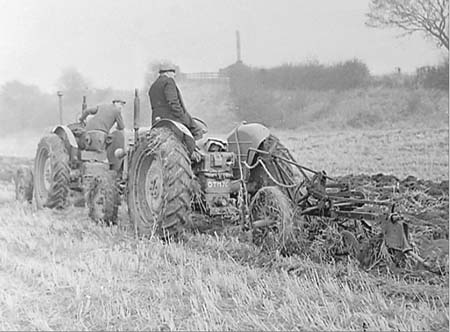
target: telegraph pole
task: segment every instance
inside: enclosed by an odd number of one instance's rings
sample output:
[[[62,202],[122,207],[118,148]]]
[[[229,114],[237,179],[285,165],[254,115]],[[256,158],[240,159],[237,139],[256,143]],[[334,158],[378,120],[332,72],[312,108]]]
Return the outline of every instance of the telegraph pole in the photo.
[[[59,124],[63,124],[63,113],[62,98],[63,94],[62,91],[57,91],[57,95],[59,100]]]
[[[239,30],[236,30],[236,43],[237,59],[236,63],[240,63],[242,62],[241,57],[241,51],[240,38],[240,34]]]

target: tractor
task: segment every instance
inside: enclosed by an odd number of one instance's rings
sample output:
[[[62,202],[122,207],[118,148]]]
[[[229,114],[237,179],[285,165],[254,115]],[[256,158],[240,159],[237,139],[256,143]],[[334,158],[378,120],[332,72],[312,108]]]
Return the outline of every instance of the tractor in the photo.
[[[352,189],[348,183],[344,183],[327,175],[324,171],[315,171],[296,162],[291,154],[266,126],[256,123],[241,123],[224,139],[206,137],[196,141],[188,129],[183,124],[167,119],[157,119],[150,129],[139,132],[139,106],[135,99],[134,124],[134,144],[127,151],[120,149],[115,151],[116,157],[124,159],[124,176],[129,217],[137,235],[157,235],[163,238],[176,237],[187,229],[207,230],[218,224],[221,229],[234,228],[248,235],[256,244],[287,252],[289,243],[295,240],[295,234],[299,232],[306,236],[313,226],[325,228],[334,227],[342,241],[341,251],[354,255],[364,261],[364,251],[376,246],[391,253],[410,254],[417,260],[421,260],[413,251],[409,241],[408,226],[401,216],[394,211],[394,205],[388,201],[367,200],[363,192]],[[200,119],[193,119],[201,125],[207,133],[207,126]],[[195,215],[203,215],[200,224],[196,224]],[[379,240],[375,246],[373,239]]]
[[[113,131],[107,136],[105,149],[95,150],[89,148],[90,136],[84,129],[84,124],[79,122],[66,125],[57,125],[48,134],[41,138],[37,148],[33,170],[23,167],[18,170],[16,176],[16,196],[18,200],[30,201],[34,198],[37,208],[64,209],[71,201],[74,205],[83,206],[87,203],[90,217],[97,221],[104,221],[108,223],[115,223],[117,219],[117,213],[120,202],[119,191],[119,186],[122,169],[122,162],[114,156],[114,150],[124,147],[124,134],[120,131]],[[82,109],[86,108],[86,100],[84,96]]]

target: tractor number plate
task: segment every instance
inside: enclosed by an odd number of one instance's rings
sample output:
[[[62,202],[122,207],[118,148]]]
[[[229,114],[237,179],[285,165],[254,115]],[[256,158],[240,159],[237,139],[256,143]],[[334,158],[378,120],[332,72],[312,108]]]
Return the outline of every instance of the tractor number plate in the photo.
[[[209,180],[209,178],[206,182],[206,192],[213,193],[228,193],[230,189],[230,181],[228,180],[221,181]]]

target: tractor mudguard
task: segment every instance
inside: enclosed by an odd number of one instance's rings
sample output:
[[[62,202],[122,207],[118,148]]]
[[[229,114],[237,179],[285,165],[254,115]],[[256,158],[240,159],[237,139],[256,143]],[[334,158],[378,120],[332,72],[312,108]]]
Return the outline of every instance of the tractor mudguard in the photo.
[[[184,125],[178,122],[168,119],[161,119],[154,124],[151,128],[167,127],[171,128],[177,137],[184,143],[187,148],[190,156],[195,149],[195,140],[192,134],[188,128]]]
[[[72,131],[65,125],[59,125],[55,127],[54,127],[51,132],[57,134],[64,142],[68,142],[72,148],[78,148],[78,145],[75,137]]]
[[[228,143],[229,151],[234,152],[238,157],[239,153],[241,161],[246,161],[249,165],[253,164],[255,156],[255,152],[248,149],[253,148],[257,149],[264,140],[270,136],[270,130],[266,127],[258,123],[243,123],[235,129],[229,134],[227,139]]]

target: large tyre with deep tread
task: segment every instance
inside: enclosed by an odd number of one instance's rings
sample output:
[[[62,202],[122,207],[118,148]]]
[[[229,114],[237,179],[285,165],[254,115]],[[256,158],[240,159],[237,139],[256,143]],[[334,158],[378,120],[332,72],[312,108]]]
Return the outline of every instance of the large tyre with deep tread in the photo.
[[[27,202],[31,203],[33,195],[33,176],[31,168],[26,166],[22,166],[17,169],[16,174],[14,179],[15,185],[15,193],[16,199],[20,202]]]
[[[156,234],[163,237],[175,236],[183,229],[183,225],[189,220],[191,209],[191,189],[192,173],[191,164],[186,147],[169,127],[153,128],[146,135],[142,135],[138,145],[131,158],[129,170],[127,197],[130,219],[134,224],[136,232],[140,235],[149,235]]]
[[[89,213],[89,217],[97,223],[103,222],[109,225],[117,223],[118,209],[120,202],[120,198],[116,181],[116,171],[107,171],[106,173],[98,176],[91,182],[88,192],[88,197],[87,202]]]
[[[257,154],[255,158],[261,158],[267,169],[277,182],[287,185],[291,185],[295,183],[299,183],[303,178],[301,174],[295,166],[285,161],[278,159],[275,162],[275,159],[269,155],[263,154]],[[261,143],[258,149],[269,152],[274,155],[279,156],[285,159],[295,162],[295,160],[287,148],[282,144],[278,138],[273,135],[271,135]],[[278,186],[270,177],[260,164],[250,171],[249,183],[253,183],[253,188],[252,197],[260,188],[268,186]],[[294,192],[294,188],[279,187],[289,198],[293,199]]]
[[[64,143],[57,134],[51,134],[42,138],[38,145],[35,161],[34,172],[34,195],[37,207],[40,208],[46,207],[60,209],[66,207],[68,199],[69,189],[69,179],[70,171],[68,163],[69,161],[69,156],[65,148]]]

